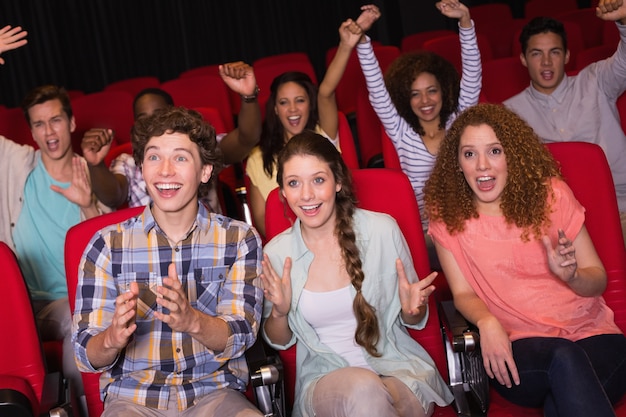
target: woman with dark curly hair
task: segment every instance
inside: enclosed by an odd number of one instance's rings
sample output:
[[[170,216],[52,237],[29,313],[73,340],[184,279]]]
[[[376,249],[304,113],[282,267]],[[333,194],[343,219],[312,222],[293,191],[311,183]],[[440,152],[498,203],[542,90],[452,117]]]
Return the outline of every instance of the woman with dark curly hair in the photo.
[[[255,226],[260,233],[264,235],[265,202],[270,192],[277,187],[275,166],[278,155],[290,138],[306,129],[315,131],[328,139],[339,149],[338,126],[338,111],[335,95],[335,90],[346,68],[351,51],[360,38],[362,31],[352,19],[347,19],[339,28],[340,42],[335,56],[327,68],[325,76],[318,88],[305,73],[297,72],[288,72],[280,75],[273,80],[270,89],[270,96],[266,105],[265,119],[259,147],[254,149],[249,156],[246,166],[246,172],[251,181],[249,200]]]
[[[420,209],[423,215],[423,187],[433,167],[445,130],[453,120],[457,112],[477,103],[481,87],[481,64],[474,26],[468,8],[457,0],[442,0],[435,5],[444,16],[458,19],[462,56],[463,75],[460,80],[454,65],[438,55],[425,51],[415,53],[403,54],[392,63],[384,78],[369,38],[363,35],[356,49],[367,84],[371,104],[396,148],[402,169],[411,181]],[[380,16],[377,6],[369,5],[363,7],[364,12],[357,22],[365,33]],[[427,227],[426,217],[422,216],[423,227]]]
[[[424,417],[432,414],[435,402],[441,406],[451,403],[452,396],[427,353],[408,333],[405,326],[421,330],[427,321],[428,297],[434,289],[435,272],[419,281],[407,245],[397,223],[390,216],[357,208],[350,172],[336,149],[321,136],[311,131],[304,131],[286,144],[278,159],[278,179],[281,194],[298,219],[292,227],[273,239],[265,246],[262,277],[265,299],[263,337],[277,349],[285,349],[297,343],[297,370],[296,397],[293,416],[385,416]]]
[[[430,222],[429,229],[458,310],[479,328],[484,366],[496,389],[508,400],[523,406],[544,407],[545,416],[613,416],[612,402],[618,401],[626,389],[626,339],[614,322],[613,314],[602,297],[606,284],[606,273],[584,224],[584,210],[560,176],[557,164],[531,127],[516,114],[500,105],[480,104],[461,113],[449,129],[441,146],[435,166],[425,188],[425,203]]]

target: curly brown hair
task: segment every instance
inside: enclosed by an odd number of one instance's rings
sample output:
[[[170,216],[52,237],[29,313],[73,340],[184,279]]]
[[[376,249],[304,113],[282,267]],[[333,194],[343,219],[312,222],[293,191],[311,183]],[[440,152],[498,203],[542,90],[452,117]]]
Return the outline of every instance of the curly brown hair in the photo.
[[[551,210],[553,196],[549,178],[560,177],[558,165],[550,153],[530,126],[515,113],[501,105],[493,104],[478,104],[461,113],[447,132],[440,148],[436,162],[430,177],[425,186],[425,207],[427,215],[431,221],[441,220],[445,223],[449,232],[455,234],[463,231],[467,220],[479,217],[474,201],[474,195],[461,170],[459,162],[459,147],[460,139],[466,127],[486,124],[491,127],[502,145],[507,165],[508,177],[501,199],[501,208],[506,221],[522,229],[522,240],[529,241],[531,234],[539,240],[550,223],[549,217]]]
[[[328,139],[310,130],[306,130],[301,133],[293,136],[287,143],[279,155],[278,160],[277,181],[281,190],[283,189],[283,173],[285,163],[295,156],[313,156],[328,164],[336,182],[341,185],[341,190],[336,193],[335,205],[336,217],[335,234],[342,252],[342,257],[352,284],[356,291],[356,295],[353,302],[353,308],[357,321],[355,340],[358,344],[366,349],[369,354],[376,357],[380,356],[375,346],[381,337],[375,310],[365,299],[361,291],[363,281],[365,276],[353,226],[353,217],[357,203],[353,188],[351,175],[339,152]]]
[[[215,129],[205,121],[199,112],[181,107],[169,107],[161,109],[157,109],[152,115],[138,119],[131,130],[132,139],[133,155],[138,168],[142,166],[146,146],[151,138],[160,136],[166,133],[180,133],[188,135],[191,141],[197,144],[202,164],[213,166],[211,180],[206,184],[200,184],[199,194],[204,195],[208,186],[217,176],[223,165],[223,157],[217,145]]]
[[[421,136],[426,134],[410,104],[412,85],[416,78],[423,73],[432,74],[436,79],[441,89],[442,101],[442,107],[440,113],[440,128],[445,129],[449,117],[457,111],[460,91],[460,77],[454,65],[442,57],[430,51],[420,51],[412,53],[404,54],[394,60],[385,74],[385,83],[391,99],[400,116]]]

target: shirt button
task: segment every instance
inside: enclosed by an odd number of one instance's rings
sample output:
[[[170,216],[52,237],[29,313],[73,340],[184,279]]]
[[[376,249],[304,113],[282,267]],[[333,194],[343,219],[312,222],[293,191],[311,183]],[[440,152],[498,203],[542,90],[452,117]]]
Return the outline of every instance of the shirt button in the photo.
[[[177,348],[176,351],[178,353],[180,353],[181,349],[179,348]]]
[[[180,251],[179,247],[175,247],[175,251],[178,252]]]

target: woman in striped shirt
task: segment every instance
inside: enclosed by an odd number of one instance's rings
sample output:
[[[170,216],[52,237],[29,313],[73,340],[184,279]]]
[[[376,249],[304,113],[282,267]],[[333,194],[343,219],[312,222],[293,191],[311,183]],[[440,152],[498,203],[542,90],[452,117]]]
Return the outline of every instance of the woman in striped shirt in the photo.
[[[457,0],[443,0],[435,4],[444,16],[458,19],[462,64],[462,75],[460,79],[454,65],[432,52],[424,51],[402,55],[393,62],[384,78],[369,38],[363,35],[356,49],[366,81],[370,102],[397,151],[402,170],[409,177],[419,205],[423,228],[427,229],[427,221],[423,211],[424,185],[434,165],[438,150],[447,129],[460,111],[478,103],[482,78],[482,70],[475,29],[468,8]],[[363,12],[356,22],[365,33],[380,16],[377,6],[367,5],[362,8]],[[436,255],[429,237],[425,235],[431,256],[431,268],[437,268]]]

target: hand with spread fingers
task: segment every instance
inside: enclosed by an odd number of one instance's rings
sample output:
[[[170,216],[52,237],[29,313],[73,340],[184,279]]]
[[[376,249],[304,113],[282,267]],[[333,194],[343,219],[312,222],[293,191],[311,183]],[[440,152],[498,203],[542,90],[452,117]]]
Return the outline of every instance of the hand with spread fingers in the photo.
[[[415,324],[424,317],[428,307],[428,297],[434,292],[435,286],[431,284],[437,276],[437,272],[433,272],[423,279],[410,284],[401,260],[397,258],[396,263],[396,269],[398,273],[399,283],[399,294],[402,310],[403,320],[408,324]]]
[[[163,278],[163,285],[156,288],[159,296],[157,298],[157,304],[170,311],[168,314],[157,311],[154,313],[156,318],[168,324],[174,330],[179,332],[194,333],[198,333],[200,326],[199,312],[191,306],[177,273],[175,264],[171,263],[168,268],[168,277]]]
[[[283,269],[282,276],[279,276],[272,267],[267,255],[264,255],[262,264],[263,270],[261,277],[263,283],[265,299],[273,303],[273,307],[272,314],[278,317],[284,317],[289,313],[291,302],[291,269],[292,263],[291,258],[286,258]]]
[[[575,250],[573,243],[569,238],[567,238],[563,230],[558,230],[558,239],[556,247],[553,247],[548,236],[543,236],[542,240],[548,256],[548,262],[551,272],[565,282],[569,282],[574,276],[578,267],[576,259]]]
[[[8,25],[0,29],[0,54],[7,51],[19,48],[27,43],[26,37],[28,33],[19,26],[15,27]],[[0,65],[3,65],[5,63],[4,59],[0,57]]]
[[[127,344],[137,327],[135,320],[137,309],[137,302],[139,294],[138,284],[135,282],[130,282],[129,290],[117,296],[115,303],[115,309],[111,324],[105,332],[105,339],[104,346],[112,349],[122,350]]]

